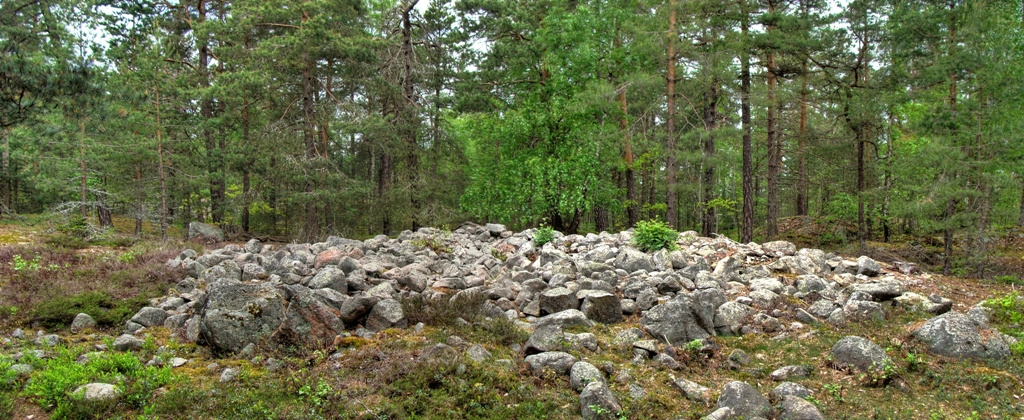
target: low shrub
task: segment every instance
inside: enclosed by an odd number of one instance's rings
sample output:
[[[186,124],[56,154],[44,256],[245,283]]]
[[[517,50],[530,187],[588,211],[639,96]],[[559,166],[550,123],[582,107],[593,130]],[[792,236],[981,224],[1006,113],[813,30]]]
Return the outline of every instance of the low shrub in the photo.
[[[534,234],[533,241],[534,246],[538,248],[542,247],[545,244],[551,242],[554,238],[554,229],[548,226],[540,226]]]
[[[663,249],[673,250],[677,248],[676,242],[679,237],[679,233],[663,222],[654,220],[640,221],[635,229],[633,239],[634,246],[645,252],[651,252]]]
[[[410,324],[422,322],[426,325],[437,326],[447,326],[454,325],[458,317],[471,323],[481,317],[481,306],[486,300],[486,296],[481,293],[464,293],[453,298],[445,295],[428,298],[421,295],[402,301],[403,310]]]
[[[93,291],[76,295],[60,297],[42,302],[35,307],[31,317],[33,321],[38,322],[48,329],[66,328],[78,313],[86,313],[93,317],[100,327],[113,327],[121,325],[135,313],[147,304],[147,298],[142,296],[126,299],[114,299],[106,293]]]

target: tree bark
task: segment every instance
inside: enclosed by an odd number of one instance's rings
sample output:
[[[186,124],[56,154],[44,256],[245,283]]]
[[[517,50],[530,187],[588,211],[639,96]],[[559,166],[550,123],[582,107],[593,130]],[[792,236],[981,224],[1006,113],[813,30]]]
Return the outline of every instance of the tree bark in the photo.
[[[243,167],[242,204],[241,228],[244,233],[250,233],[250,195],[251,183],[250,179],[251,169],[253,165],[251,158],[247,158],[248,163]],[[242,119],[242,142],[246,148],[251,148],[250,140],[250,115],[249,104],[243,108]]]
[[[80,174],[80,213],[83,219],[88,218],[87,207],[87,175],[85,155],[85,118],[83,114],[79,122],[79,130]]]
[[[717,103],[720,96],[720,88],[716,77],[712,82],[709,90],[705,92],[703,117],[706,134],[703,149],[705,165],[702,182],[704,190],[703,197],[702,236],[709,237],[717,231],[717,219],[715,207],[711,205],[714,198],[714,181],[715,166],[714,162],[715,148],[715,132],[718,127]]]
[[[135,225],[134,235],[138,236],[141,235],[143,224],[143,214],[144,210],[142,186],[142,175],[141,164],[136,164],[136,187],[138,191],[137,198]]]
[[[669,0],[669,27],[667,33],[667,87],[666,91],[667,99],[667,119],[666,126],[667,132],[666,155],[666,187],[667,191],[666,202],[666,221],[669,226],[678,229],[678,202],[676,188],[676,161],[675,150],[676,146],[675,119],[676,108],[675,99],[676,65],[676,55],[675,46],[677,35],[676,30],[677,16],[675,0]]]
[[[639,220],[639,205],[636,188],[636,183],[634,167],[634,157],[628,120],[628,108],[626,94],[626,86],[622,86],[619,92],[618,97],[619,102],[622,113],[619,123],[619,127],[624,139],[624,152],[625,168],[624,175],[625,179],[627,228],[634,227]]]
[[[211,59],[208,38],[198,39],[198,65],[196,70],[199,74],[199,86],[204,90],[200,104],[200,114],[203,120],[202,132],[206,153],[206,166],[210,196],[210,213],[212,222],[218,224],[222,222],[224,196],[219,165],[220,153],[214,132],[209,126],[214,117],[214,104],[208,90],[211,84],[209,67]],[[207,5],[205,0],[197,0],[197,21],[201,24],[206,21],[207,13]]]
[[[808,215],[808,179],[806,165],[807,121],[808,120],[807,107],[808,97],[807,78],[808,65],[806,59],[802,65],[800,102],[798,136],[798,170],[797,189],[796,212],[796,216],[804,216]]]
[[[952,273],[953,247],[952,243],[954,239],[953,221],[956,209],[956,197],[950,197],[947,203],[945,211],[946,226],[943,233],[944,243],[944,253],[943,274],[948,275]],[[950,133],[951,137],[955,136],[956,129],[952,127],[956,125],[957,91],[956,85],[957,81],[955,70],[950,76],[948,101],[952,123]],[[950,12],[948,52],[951,57],[955,46],[956,31],[954,10],[955,8],[955,2],[950,0],[949,5]],[[951,178],[955,181],[956,176],[955,172]]]
[[[0,217],[7,213],[14,214],[14,210],[12,206],[12,177],[10,173],[10,142],[9,138],[10,132],[10,128],[5,126],[0,130],[0,134],[3,138],[3,144],[2,157],[0,157],[0,165],[2,165],[2,180],[0,180],[0,202],[4,206],[0,211]]]
[[[782,154],[777,132],[776,99],[777,78],[776,71],[776,59],[774,50],[769,50],[766,61],[768,106],[767,113],[767,139],[766,143],[768,156],[767,180],[767,216],[766,235],[769,240],[778,236],[777,220],[779,216],[778,185],[778,177],[781,171]],[[776,7],[774,1],[768,1],[768,13],[774,13]],[[777,27],[773,24],[769,24],[766,29],[770,33],[775,32]]]
[[[160,185],[161,206],[160,221],[160,226],[161,240],[166,240],[167,226],[167,200],[166,181],[163,156],[161,113],[161,101],[159,88],[155,90],[156,123],[157,146],[158,168],[158,173]]]
[[[413,52],[411,34],[411,12],[419,0],[407,0],[402,15],[402,33],[403,75],[402,79],[403,101],[402,123],[406,145],[406,168],[411,214],[412,230],[417,230],[420,226],[418,215],[420,208],[417,166],[418,162],[417,119],[415,112],[416,105],[412,74]]]
[[[314,80],[312,67],[315,65],[308,56],[303,57],[304,66],[302,70],[302,104],[304,115],[304,124],[303,135],[305,151],[305,159],[307,166],[307,171],[315,171],[314,164],[318,157],[316,149],[316,134],[314,106]],[[318,238],[320,233],[320,213],[316,202],[312,198],[315,191],[315,176],[309,172],[306,177],[304,186],[305,200],[305,222],[303,235],[305,239],[312,241]]]
[[[748,243],[753,241],[754,223],[754,181],[752,152],[750,92],[751,82],[749,52],[745,44],[741,56],[741,109],[742,143],[742,191],[743,197],[741,242]],[[749,31],[748,14],[744,10],[744,17],[741,24],[741,28],[745,43]]]

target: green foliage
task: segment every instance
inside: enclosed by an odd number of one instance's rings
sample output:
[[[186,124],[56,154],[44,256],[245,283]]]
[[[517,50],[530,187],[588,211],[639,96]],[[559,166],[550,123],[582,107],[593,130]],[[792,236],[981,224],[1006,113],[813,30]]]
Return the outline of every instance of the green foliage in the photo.
[[[101,382],[115,384],[123,391],[119,399],[135,410],[147,405],[155,390],[172,382],[173,378],[169,367],[160,368],[152,366],[145,366],[132,353],[89,353],[86,363],[78,363],[77,359],[85,350],[77,348],[58,349],[58,355],[52,358],[40,360],[37,369],[32,375],[24,390],[24,394],[38,402],[42,407],[53,410],[52,418],[93,418],[82,414],[101,412],[113,409],[115,402],[97,405],[82,401],[71,393],[79,386],[92,382]]]
[[[533,238],[533,243],[535,247],[540,248],[545,244],[551,242],[554,238],[554,229],[548,226],[542,225],[536,229]]]
[[[81,238],[86,238],[89,234],[89,224],[81,215],[75,214],[69,216],[66,222],[61,224],[57,228],[58,232],[65,235]]]
[[[1019,340],[1015,345],[1011,346],[1011,353],[1019,357],[1024,357],[1024,296],[1015,291],[1001,296],[988,299],[984,301],[983,305],[993,310],[991,317],[994,325],[1002,332],[1008,335],[1015,337]]]
[[[15,254],[9,264],[12,270],[17,272],[20,271],[38,271],[40,268],[40,264],[41,256],[37,256],[31,260],[27,260],[23,258],[20,254]]]
[[[35,307],[31,315],[32,319],[49,329],[56,329],[66,327],[78,313],[86,313],[92,316],[100,327],[109,327],[120,326],[140,309],[147,304],[147,299],[143,297],[138,297],[127,299],[115,299],[103,292],[92,291],[70,296],[60,296],[50,300],[42,302]]]
[[[679,238],[679,233],[663,222],[655,220],[639,221],[633,235],[633,244],[642,251],[647,252],[657,251],[663,249],[674,250],[678,248],[676,242]]]

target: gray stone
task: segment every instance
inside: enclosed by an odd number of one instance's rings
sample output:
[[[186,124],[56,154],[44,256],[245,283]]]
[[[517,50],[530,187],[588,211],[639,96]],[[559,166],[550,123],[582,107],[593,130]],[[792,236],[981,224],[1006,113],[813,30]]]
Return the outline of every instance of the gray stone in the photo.
[[[753,292],[763,290],[770,291],[776,294],[781,294],[785,286],[777,279],[773,278],[759,278],[751,280],[749,287],[750,291]]]
[[[371,311],[378,299],[369,297],[361,294],[352,297],[343,302],[339,310],[339,316],[345,324],[355,324]]]
[[[89,315],[85,313],[79,313],[74,319],[71,324],[70,329],[72,333],[78,333],[83,331],[87,329],[91,329],[95,328],[97,324],[95,320]]]
[[[620,249],[614,263],[615,268],[621,269],[631,273],[641,270],[649,272],[655,271],[653,261],[650,256],[632,247],[625,246]]]
[[[833,364],[839,368],[849,368],[859,372],[876,371],[882,370],[893,363],[890,358],[881,347],[867,339],[856,336],[847,336],[838,341],[832,348],[830,352]]]
[[[567,374],[574,363],[578,362],[576,358],[570,354],[558,351],[534,354],[526,357],[525,361],[528,365],[531,371],[536,375],[540,375],[547,369],[559,374]]]
[[[621,303],[618,297],[614,294],[603,291],[591,291],[586,297],[580,309],[588,319],[605,324],[613,324],[621,321],[623,317],[623,313]]]
[[[397,300],[393,299],[386,299],[376,303],[368,316],[366,326],[370,331],[378,332],[388,328],[406,328],[408,325],[408,321],[403,311],[401,303]]]
[[[826,318],[835,310],[840,307],[832,301],[827,299],[820,299],[815,302],[808,308],[808,312],[817,317],[822,318]]]
[[[804,399],[796,396],[788,395],[782,401],[779,416],[780,419],[795,420],[825,420],[825,418],[815,405]]]
[[[326,266],[321,268],[313,278],[308,282],[308,287],[312,289],[317,289],[326,288],[334,290],[340,293],[347,293],[348,289],[348,284],[345,272],[338,268],[331,266]]]
[[[570,385],[575,391],[580,392],[588,384],[594,382],[602,382],[606,384],[608,383],[601,371],[590,363],[583,361],[578,361],[571,366],[569,375],[570,377]]]
[[[494,223],[486,223],[485,228],[491,236],[496,237],[500,237],[501,233],[507,230],[505,226],[506,225]]]
[[[548,325],[542,327],[536,328],[529,338],[524,347],[524,351],[526,355],[530,355],[535,354],[563,349],[565,337],[564,333],[560,327],[552,325]]]
[[[856,292],[864,292],[870,295],[874,301],[879,302],[891,300],[903,294],[905,290],[904,286],[896,280],[884,280],[883,281],[870,283],[859,283],[848,286],[848,289],[851,293]]]
[[[740,334],[744,321],[752,314],[754,313],[754,309],[747,305],[735,301],[731,301],[725,303],[717,308],[715,313],[714,322],[715,331],[719,334],[724,335],[735,335]]]
[[[575,326],[591,326],[595,324],[587,318],[584,313],[576,309],[571,309],[551,314],[538,319],[533,325],[537,328],[550,325],[558,327],[563,329]]]
[[[802,275],[797,277],[795,284],[798,291],[804,293],[819,292],[826,289],[828,285],[822,278],[815,275]]]
[[[222,230],[214,226],[199,222],[190,222],[188,229],[188,234],[189,240],[204,243],[215,243],[224,241],[224,234]]]
[[[80,398],[85,401],[97,402],[102,401],[108,401],[117,399],[121,392],[117,387],[111,384],[101,383],[88,383],[75,389],[72,394],[76,397]]]
[[[115,339],[113,345],[113,349],[117,351],[134,351],[141,350],[144,344],[144,341],[131,335],[123,334]]]
[[[762,417],[772,417],[774,410],[766,398],[762,395],[752,386],[744,382],[738,381],[733,381],[725,385],[716,405],[718,408],[727,407],[733,410],[735,416],[741,416],[744,418],[749,418],[757,416]]]
[[[232,368],[227,368],[220,374],[219,381],[223,383],[233,381],[238,375],[240,373],[238,369]]]
[[[732,420],[736,417],[732,409],[728,407],[721,407],[701,419],[704,420]]]
[[[810,313],[801,308],[797,308],[795,311],[795,316],[798,321],[805,324],[819,324],[821,321],[816,317]]]
[[[777,369],[770,374],[771,379],[775,381],[786,381],[792,379],[805,378],[809,377],[812,372],[808,366],[798,365],[790,365],[792,366],[787,366]]]
[[[710,389],[695,382],[682,378],[672,378],[673,385],[688,399],[706,404],[710,403]]]
[[[142,307],[131,319],[131,321],[146,327],[162,326],[167,316],[167,312],[162,309],[154,307]]]
[[[644,315],[640,323],[647,333],[658,339],[674,345],[680,345],[696,339],[706,338],[712,336],[713,325],[701,325],[697,323],[699,319],[695,314],[694,306],[690,299],[685,296],[678,296],[671,301],[655,306]]]
[[[40,336],[35,340],[35,345],[43,347],[53,347],[65,342],[63,338],[58,335],[54,334],[48,334]]]
[[[857,275],[865,275],[869,277],[873,277],[878,276],[881,272],[881,268],[878,263],[869,257],[865,256],[860,256],[857,260]]]
[[[844,305],[843,310],[846,319],[854,322],[865,321],[881,322],[884,321],[884,311],[880,303],[868,301],[850,300]]]
[[[969,316],[956,312],[950,312],[930,319],[912,333],[915,338],[925,343],[931,353],[954,358],[989,359],[1002,359],[1009,356],[1009,345],[1002,335],[980,327]]]
[[[769,255],[774,257],[791,256],[795,254],[797,250],[796,246],[792,243],[787,241],[770,241],[772,242],[767,242],[761,245],[762,250]]]
[[[540,307],[542,314],[552,314],[571,309],[579,309],[578,301],[572,291],[564,287],[557,287],[545,291],[540,295],[539,300]]]
[[[586,420],[613,420],[617,419],[621,411],[621,407],[614,395],[606,384],[602,382],[591,382],[584,387],[580,395],[580,405],[582,418]]]
[[[922,303],[922,309],[926,312],[933,315],[939,315],[944,314],[952,310],[953,304],[953,300],[936,295],[932,295]]]
[[[470,359],[477,363],[481,363],[492,357],[492,354],[482,346],[478,344],[474,344],[467,349],[466,354]]]
[[[773,400],[778,401],[782,400],[788,396],[795,396],[801,398],[805,398],[812,395],[812,392],[803,385],[789,381],[781,383],[772,390],[770,394]]]

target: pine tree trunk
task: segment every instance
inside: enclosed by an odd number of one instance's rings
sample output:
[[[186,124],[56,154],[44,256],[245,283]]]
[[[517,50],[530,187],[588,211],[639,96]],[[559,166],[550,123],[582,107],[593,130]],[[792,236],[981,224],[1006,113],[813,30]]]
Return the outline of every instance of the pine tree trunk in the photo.
[[[248,234],[250,231],[250,198],[251,182],[250,178],[252,163],[251,157],[249,163],[245,165],[243,169],[242,202],[241,228],[243,232]],[[242,142],[246,148],[252,148],[250,136],[250,115],[249,104],[243,108],[242,121]]]
[[[778,177],[781,171],[781,149],[778,138],[776,109],[777,105],[776,95],[777,81],[775,51],[769,51],[767,55],[767,93],[768,97],[767,122],[767,151],[768,155],[767,182],[767,218],[766,235],[769,240],[778,236],[777,220],[779,216],[778,185]],[[774,1],[768,1],[768,13],[774,13],[776,9]],[[773,23],[767,26],[768,33],[776,32],[776,27]]]
[[[619,127],[624,139],[624,151],[625,169],[624,173],[625,181],[626,198],[627,202],[626,208],[627,228],[634,227],[639,220],[639,204],[637,196],[635,175],[634,170],[634,157],[628,120],[628,110],[626,94],[626,87],[622,86],[619,92],[618,98],[622,114],[619,123]]]
[[[415,113],[416,103],[412,76],[413,52],[411,36],[411,19],[410,15],[418,0],[409,0],[402,12],[402,34],[403,42],[402,47],[403,63],[404,67],[402,80],[403,96],[403,109],[401,121],[403,128],[406,145],[406,168],[410,205],[412,230],[417,230],[420,226],[418,215],[420,208],[420,202],[417,194],[419,189],[418,185],[418,164],[417,117]]]
[[[754,223],[754,182],[752,150],[750,93],[751,81],[749,53],[744,45],[744,50],[741,56],[741,108],[742,142],[742,191],[743,197],[741,242],[748,243],[753,241]],[[742,22],[742,32],[745,41],[748,34],[748,16],[744,10],[744,18]]]
[[[312,171],[314,164],[318,157],[316,149],[316,134],[314,104],[314,80],[312,67],[315,65],[308,56],[303,56],[304,66],[302,70],[302,105],[304,116],[304,124],[303,135],[307,170]],[[305,222],[303,235],[306,240],[313,241],[319,237],[320,231],[320,212],[316,202],[312,198],[315,191],[315,177],[311,174],[306,177],[304,186],[305,200]],[[309,19],[304,14],[303,20]]]
[[[807,63],[805,60],[802,65],[801,80],[801,85],[798,136],[798,170],[797,189],[796,212],[796,216],[804,216],[808,215],[808,178],[806,166],[806,162],[807,122],[808,118],[807,109],[808,96],[807,81]]]
[[[12,206],[12,177],[10,173],[10,157],[11,153],[10,148],[9,131],[9,127],[3,127],[0,134],[3,138],[3,144],[2,157],[0,157],[0,164],[2,173],[0,181],[0,202],[4,206],[0,211],[0,216],[10,213],[14,215],[14,210]]]
[[[706,133],[703,150],[705,165],[702,182],[703,186],[703,198],[702,235],[708,237],[717,232],[717,217],[715,207],[711,205],[714,198],[714,180],[715,167],[714,163],[715,147],[715,132],[718,126],[717,104],[720,94],[717,77],[711,84],[709,91],[705,92],[703,117]]]
[[[80,208],[80,212],[83,219],[88,218],[87,207],[87,174],[85,156],[85,119],[83,115],[79,123],[79,149],[80,154],[79,158],[81,179],[80,184],[80,199],[81,203]]]
[[[667,132],[666,155],[666,187],[667,191],[666,202],[666,221],[669,226],[678,229],[678,203],[676,187],[676,169],[677,164],[675,155],[676,141],[675,125],[676,111],[675,97],[676,69],[676,56],[675,45],[677,36],[676,29],[676,11],[675,0],[669,0],[669,26],[667,34],[668,45],[667,50],[667,119],[666,126]]]
[[[136,184],[138,192],[137,199],[135,225],[134,235],[138,236],[141,235],[143,224],[143,215],[144,209],[142,187],[142,175],[141,164],[136,164]]]
[[[167,206],[167,198],[166,181],[163,156],[162,131],[161,118],[161,102],[159,88],[155,90],[156,123],[157,146],[158,168],[158,173],[160,185],[161,206],[160,221],[160,226],[161,240],[166,240],[168,211]]]

